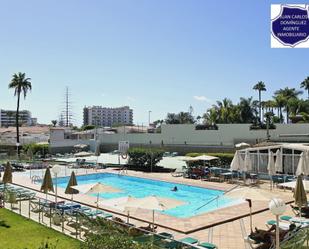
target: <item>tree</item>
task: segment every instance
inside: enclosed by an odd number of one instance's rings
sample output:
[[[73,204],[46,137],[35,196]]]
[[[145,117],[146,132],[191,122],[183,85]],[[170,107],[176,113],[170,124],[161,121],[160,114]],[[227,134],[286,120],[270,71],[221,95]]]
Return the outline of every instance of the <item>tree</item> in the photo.
[[[57,124],[57,120],[51,120],[51,122],[54,128]]]
[[[261,103],[261,93],[262,91],[266,91],[266,87],[264,82],[260,81],[258,83],[254,85],[253,90],[254,90],[258,91],[259,97],[259,119],[261,123],[261,106],[262,108]]]
[[[280,122],[281,124],[283,121],[282,109],[285,105],[286,107],[287,102],[286,98],[281,94],[279,94],[273,97],[275,102],[276,106],[277,107],[279,112],[278,115]]]
[[[188,112],[181,112],[177,114],[173,113],[168,113],[166,118],[165,121],[166,124],[191,124],[195,123],[195,121],[192,115]]]
[[[307,91],[308,97],[307,95],[309,101],[309,77],[308,77],[303,81],[301,82],[300,87],[306,89],[304,90],[308,90]]]
[[[241,123],[250,123],[254,122],[255,119],[254,114],[253,108],[252,97],[250,98],[240,98],[240,101],[238,105],[239,110],[240,114],[240,119]]]
[[[302,91],[296,90],[295,88],[291,88],[287,87],[286,88],[277,90],[275,93],[276,97],[278,95],[282,95],[285,99],[286,103],[285,104],[286,118],[288,124],[289,122],[289,107],[288,103],[289,99],[294,98],[298,98],[299,95],[302,94]]]
[[[9,89],[15,89],[14,96],[17,96],[17,100],[16,119],[16,141],[19,145],[20,140],[19,139],[19,115],[20,99],[20,95],[23,94],[24,98],[25,99],[29,90],[30,92],[32,88],[31,82],[31,78],[27,78],[25,73],[23,73],[19,72],[19,73],[13,75],[12,78],[11,82],[9,84]],[[18,149],[18,153],[19,155],[19,151]]]

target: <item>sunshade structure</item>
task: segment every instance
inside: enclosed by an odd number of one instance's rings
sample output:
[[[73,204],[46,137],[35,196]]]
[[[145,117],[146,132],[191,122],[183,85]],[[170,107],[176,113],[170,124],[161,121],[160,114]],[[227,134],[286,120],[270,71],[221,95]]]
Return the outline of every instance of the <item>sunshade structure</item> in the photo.
[[[153,195],[154,196],[149,196],[142,198],[141,198],[134,200],[129,201],[121,206],[126,209],[131,208],[140,208],[145,209],[152,210],[153,216],[152,214],[153,228],[154,226],[154,220],[155,210],[160,211],[162,211],[177,207],[184,204],[184,202],[178,200],[160,197]]]
[[[252,162],[250,154],[251,153],[247,150],[246,149],[244,163],[242,171],[245,172],[252,170]]]
[[[303,181],[303,177],[304,176],[300,175],[297,177],[296,186],[294,190],[294,195],[295,203],[300,209],[303,206],[307,206],[307,199],[306,192],[304,188]],[[301,215],[301,212],[300,213]]]
[[[73,186],[77,186],[77,182],[76,178],[75,173],[76,172],[72,171],[68,184],[65,190],[65,194],[69,194],[71,195],[71,199],[73,200],[73,196],[74,194],[78,194],[79,192],[79,191],[71,187]]]
[[[91,184],[87,184],[76,186],[72,186],[71,188],[75,189],[85,194],[97,194],[97,208],[99,204],[99,197],[100,193],[114,193],[121,192],[121,190],[110,186],[109,185],[105,185],[99,182],[97,183]]]
[[[99,202],[99,204],[105,206],[117,209],[123,212],[126,211],[127,211],[127,221],[129,224],[129,217],[130,215],[129,210],[126,210],[125,205],[127,203],[131,203],[137,200],[138,199],[131,196],[123,196],[125,197],[114,198],[107,200],[106,200]]]
[[[41,187],[41,191],[45,193],[46,193],[46,201],[47,199],[47,193],[50,191],[54,192],[53,183],[51,175],[50,170],[48,167],[45,172],[45,173]]]
[[[83,152],[75,153],[74,156],[77,157],[87,157],[93,155],[93,153],[87,152],[81,151]]]
[[[302,174],[305,175],[309,175],[309,160],[308,156],[306,152],[302,152],[300,156],[300,157],[297,168],[296,173],[297,177],[298,176]]]
[[[279,148],[278,151],[277,149],[275,156],[276,154],[275,168],[277,172],[283,172],[282,156],[282,154]]]
[[[244,142],[240,142],[242,143],[235,144],[235,148],[241,148],[246,147],[250,147],[250,144]]]
[[[209,161],[218,159],[218,157],[211,156],[207,155],[200,155],[202,156],[192,157],[187,157],[182,160],[186,161]]]
[[[242,158],[239,152],[240,151],[236,151],[234,155],[233,159],[230,166],[231,170],[236,170],[234,171],[241,170],[242,170],[243,166],[243,162],[244,163]]]
[[[6,163],[8,164],[6,164],[4,173],[3,178],[3,183],[5,183],[3,184],[12,183],[12,168],[9,162]]]
[[[227,197],[238,199],[242,199],[247,201],[249,202],[250,214],[250,227],[252,231],[252,204],[251,200],[258,201],[268,201],[277,196],[274,194],[258,188],[246,187],[241,187],[243,188],[238,188],[231,191],[225,194],[224,196]]]

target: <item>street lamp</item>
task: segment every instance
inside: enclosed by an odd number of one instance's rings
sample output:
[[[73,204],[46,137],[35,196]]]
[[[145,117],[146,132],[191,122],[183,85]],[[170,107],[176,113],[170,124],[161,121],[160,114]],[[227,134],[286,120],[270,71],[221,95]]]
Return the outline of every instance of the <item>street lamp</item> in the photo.
[[[274,214],[276,217],[276,249],[280,249],[279,231],[279,215],[281,215],[285,212],[286,208],[286,206],[285,202],[281,199],[280,199],[275,198],[271,200],[269,204],[269,208],[272,214]]]
[[[150,116],[152,111],[150,109],[148,112],[149,116],[148,117],[148,123],[150,127]]]
[[[61,169],[59,165],[54,165],[52,168],[52,172],[54,173],[55,177],[55,186],[56,184],[55,193],[55,197],[56,207],[57,205],[57,176],[61,171]]]

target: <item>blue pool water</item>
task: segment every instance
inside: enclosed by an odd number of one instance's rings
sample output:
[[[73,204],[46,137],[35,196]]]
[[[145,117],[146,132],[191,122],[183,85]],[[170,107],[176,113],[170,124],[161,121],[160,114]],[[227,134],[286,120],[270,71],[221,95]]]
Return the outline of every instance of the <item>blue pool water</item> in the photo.
[[[108,173],[100,173],[98,174],[93,174],[77,176],[78,185],[94,183],[100,182],[104,184],[109,185],[122,190],[122,192],[116,193],[101,193],[100,197],[108,199],[126,196],[130,195],[134,197],[140,198],[152,195],[156,195],[161,197],[172,198],[182,201],[184,204],[175,208],[163,211],[163,213],[176,217],[185,218],[190,217],[224,207],[239,203],[239,200],[227,198],[223,196],[218,199],[218,202],[215,200],[206,205],[205,204],[216,197],[216,196],[223,195],[223,191],[198,187],[182,184],[178,184],[162,181],[129,176],[126,176]],[[58,178],[58,187],[66,188],[69,178],[70,177],[64,177],[62,178]],[[170,191],[175,186],[177,186],[178,190],[177,192]]]

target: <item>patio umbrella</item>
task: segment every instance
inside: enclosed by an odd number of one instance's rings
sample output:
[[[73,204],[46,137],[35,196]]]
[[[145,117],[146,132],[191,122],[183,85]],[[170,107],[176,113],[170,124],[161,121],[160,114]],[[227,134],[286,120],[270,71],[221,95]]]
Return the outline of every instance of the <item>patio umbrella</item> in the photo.
[[[276,174],[275,164],[273,152],[271,150],[268,154],[268,163],[267,167],[268,173],[270,177],[271,181],[270,182],[270,187],[272,187],[272,176]]]
[[[242,159],[239,151],[236,151],[235,153],[232,161],[230,167],[231,170],[241,170],[243,167],[243,159]]]
[[[237,199],[241,199],[245,200],[249,202],[250,214],[250,226],[252,232],[252,204],[251,200],[258,201],[268,201],[277,196],[274,194],[258,188],[246,187],[241,187],[243,188],[238,188],[224,194],[225,197],[233,198]]]
[[[279,148],[276,152],[276,155],[275,168],[277,172],[283,172],[282,156],[282,154]]]
[[[105,206],[110,207],[117,209],[121,211],[127,211],[127,223],[129,223],[129,219],[130,215],[129,210],[126,210],[125,205],[126,203],[130,203],[138,199],[131,196],[126,196],[124,197],[114,198],[107,200],[106,200],[99,202],[100,206],[101,204]]]
[[[303,177],[304,176],[300,175],[297,177],[296,186],[294,192],[294,194],[295,204],[299,207],[300,213],[301,216],[301,207],[303,206],[307,206],[307,198],[303,183]]]
[[[3,178],[3,182],[4,184],[8,183],[12,183],[12,168],[9,162],[6,163],[8,164],[6,164],[4,173]]]
[[[139,208],[152,210],[152,217],[153,229],[154,227],[154,220],[155,210],[162,211],[176,207],[184,204],[184,202],[178,200],[160,197],[153,195],[154,196],[149,196],[130,201],[129,201],[122,206],[125,208]]]
[[[79,191],[73,188],[72,187],[72,186],[76,186],[77,184],[76,175],[75,177],[75,173],[76,172],[72,171],[68,184],[65,190],[65,194],[71,194],[71,199],[73,202],[73,196],[74,194],[78,194],[79,192]]]
[[[309,170],[308,159],[305,152],[302,152],[300,156],[300,157],[297,168],[296,173],[297,177],[298,176],[302,174],[307,175],[309,175]]]
[[[121,190],[110,186],[108,185],[103,185],[103,184],[99,182],[97,183],[91,184],[87,184],[76,186],[72,186],[71,188],[75,189],[85,194],[97,194],[97,207],[98,209],[99,201],[99,194],[104,192],[113,193],[121,192]]]
[[[247,149],[245,153],[244,166],[242,170],[245,172],[252,170],[252,162],[251,158],[250,153]]]
[[[45,172],[45,173],[41,187],[41,189],[40,190],[47,194],[48,191],[50,191],[54,192],[53,183],[51,175],[50,170],[48,167]]]

